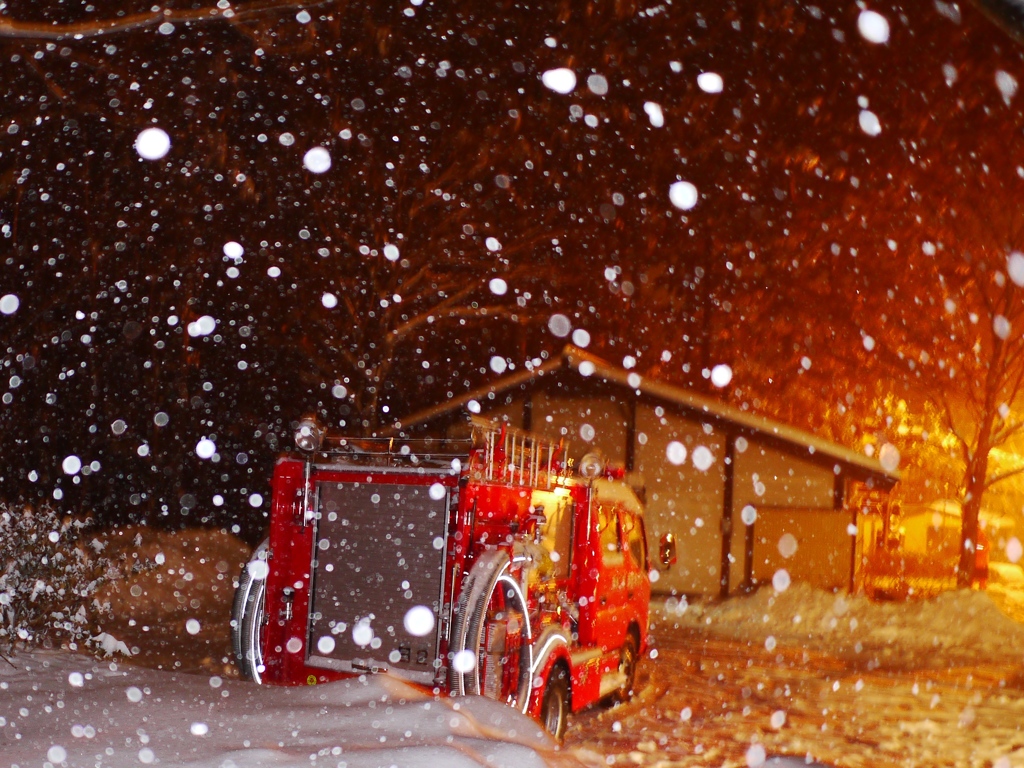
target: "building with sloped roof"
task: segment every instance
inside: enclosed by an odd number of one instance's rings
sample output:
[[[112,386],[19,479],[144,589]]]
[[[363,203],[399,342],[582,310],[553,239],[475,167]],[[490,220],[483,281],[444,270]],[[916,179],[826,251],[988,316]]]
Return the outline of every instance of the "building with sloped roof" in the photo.
[[[877,461],[803,431],[749,413],[682,388],[614,366],[573,346],[567,346],[561,354],[534,368],[506,376],[488,386],[409,416],[398,428],[408,436],[456,431],[468,414],[479,414],[547,437],[567,440],[569,457],[577,461],[587,452],[600,451],[610,462],[625,466],[629,480],[642,489],[645,502],[648,547],[658,593],[726,595],[772,581],[776,575],[830,589],[853,589],[859,555],[869,544],[857,535],[859,517],[882,509],[899,473],[885,469]],[[658,561],[660,546],[671,537],[677,544],[678,560],[669,566]]]

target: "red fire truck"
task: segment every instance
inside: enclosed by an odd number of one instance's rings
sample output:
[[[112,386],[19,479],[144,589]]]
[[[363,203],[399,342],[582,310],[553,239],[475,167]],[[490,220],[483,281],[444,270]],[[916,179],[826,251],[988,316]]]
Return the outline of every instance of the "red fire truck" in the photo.
[[[606,697],[630,697],[638,656],[647,649],[650,589],[642,507],[635,492],[595,455],[587,455],[574,467],[560,443],[478,419],[470,422],[466,438],[441,440],[351,439],[325,432],[313,419],[304,419],[296,431],[297,454],[280,457],[274,475],[269,536],[240,575],[232,622],[234,649],[243,674],[257,682],[289,685],[316,684],[355,674],[385,672],[451,696],[481,694],[505,702],[540,720],[557,739],[563,736],[567,715]]]

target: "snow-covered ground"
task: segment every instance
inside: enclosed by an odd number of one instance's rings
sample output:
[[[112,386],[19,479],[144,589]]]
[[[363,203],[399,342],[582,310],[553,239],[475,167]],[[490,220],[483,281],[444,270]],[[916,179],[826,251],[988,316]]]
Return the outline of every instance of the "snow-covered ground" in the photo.
[[[824,592],[796,582],[782,593],[767,587],[748,597],[719,603],[688,605],[685,599],[665,601],[658,612],[656,628],[659,637],[683,630],[699,631],[764,646],[770,652],[774,646],[801,647],[842,659],[901,660],[914,666],[1004,662],[1020,664],[1024,659],[1024,627],[1006,615],[1022,592],[1000,585],[988,593],[964,590],[943,593],[929,600],[902,602],[873,602],[862,596]]]
[[[165,672],[58,651],[19,653],[10,664],[0,662],[0,759],[4,766],[27,768],[54,766],[124,768],[142,765],[236,768],[282,766],[424,766],[507,766],[511,768],[573,764],[570,757],[556,754],[550,741],[533,721],[502,705],[485,699],[441,700],[382,675],[313,687],[271,688],[215,676]]]
[[[1024,765],[1024,627],[1006,616],[1024,604],[1024,594],[1004,585],[986,592],[946,593],[926,602],[873,603],[862,597],[827,593],[796,583],[780,594],[770,588],[721,603],[688,604],[670,599],[657,609],[653,627],[658,645],[656,659],[645,661],[639,695],[628,705],[577,715],[566,746],[589,765],[692,766],[753,766],[765,756],[784,755],[834,766],[970,766],[1004,768]]]
[[[253,766],[585,765],[694,766],[803,765],[808,758],[831,766],[1024,766],[1024,605],[1024,587],[1009,579],[983,592],[960,592],[912,603],[873,603],[862,597],[827,593],[795,583],[779,594],[772,588],[723,602],[662,601],[652,615],[656,651],[641,666],[636,698],[626,705],[593,709],[573,716],[565,746],[557,751],[535,723],[496,703],[478,699],[441,700],[381,675],[313,688],[260,687],[240,680],[230,657],[229,622],[234,576],[249,549],[231,535],[216,531],[161,532],[127,528],[105,538],[104,554],[123,559],[125,577],[102,592],[115,617],[102,627],[110,658],[97,659],[63,650],[20,652],[0,667],[0,766],[196,766],[222,768]]]
[[[229,626],[234,576],[250,552],[238,539],[218,531],[159,532],[147,529],[123,529],[102,538],[104,554],[116,559],[124,551],[124,580],[108,585],[99,599],[110,602],[114,618],[105,624],[99,645],[111,651],[109,657],[99,659],[63,650],[22,651],[0,664],[0,766],[36,767],[115,768],[143,765],[233,768],[280,766],[449,766],[543,766],[578,765],[569,754],[557,752],[553,743],[534,721],[503,705],[481,698],[454,700],[435,697],[386,676],[371,676],[315,687],[286,688],[262,686],[239,680],[230,658]],[[145,566],[132,574],[132,563]]]

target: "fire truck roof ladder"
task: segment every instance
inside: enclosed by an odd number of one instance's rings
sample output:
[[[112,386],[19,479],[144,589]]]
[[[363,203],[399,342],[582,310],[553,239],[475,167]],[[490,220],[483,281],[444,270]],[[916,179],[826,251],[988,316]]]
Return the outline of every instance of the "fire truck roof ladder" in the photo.
[[[553,486],[566,468],[564,459],[566,448],[562,440],[554,441],[545,437],[510,427],[504,423],[499,424],[479,417],[471,419],[474,435],[474,443],[483,446],[483,475],[486,480],[501,481],[514,485],[538,487],[543,483],[548,489]]]

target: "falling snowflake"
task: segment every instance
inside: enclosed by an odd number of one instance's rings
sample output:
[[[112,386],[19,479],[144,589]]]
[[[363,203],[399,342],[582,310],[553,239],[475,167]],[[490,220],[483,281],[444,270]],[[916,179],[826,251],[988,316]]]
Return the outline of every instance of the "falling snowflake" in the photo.
[[[1000,314],[993,319],[993,333],[999,338],[1004,340],[1009,337],[1011,330],[1011,325],[1008,319],[1004,316]]]
[[[223,252],[225,256],[237,262],[242,259],[244,253],[244,249],[242,245],[235,241],[229,241],[223,245]]]
[[[253,580],[260,581],[265,579],[269,574],[269,565],[263,560],[252,560],[247,564],[246,568],[249,575]]]
[[[1006,544],[1006,550],[1005,548],[1007,559],[1012,563],[1017,563],[1024,555],[1024,546],[1017,537],[1011,537]]]
[[[886,18],[877,12],[869,10],[863,10],[858,17],[858,30],[864,39],[872,43],[879,44],[883,44],[888,42],[890,35],[890,27]]]
[[[371,644],[374,637],[372,629],[369,623],[366,619],[360,619],[353,628],[352,633],[352,638],[355,643],[361,647],[365,647]]]
[[[784,533],[780,538],[778,542],[778,550],[782,557],[787,559],[791,557],[797,552],[798,544],[796,537],[790,533]]]
[[[685,463],[687,455],[687,451],[684,445],[678,441],[670,441],[666,448],[666,457],[671,464],[679,466]]]
[[[697,82],[699,87],[705,92],[711,94],[722,93],[724,86],[723,78],[718,74],[713,72],[704,72],[698,75]]]
[[[403,623],[406,630],[409,634],[419,637],[427,636],[434,629],[435,623],[435,619],[433,611],[429,607],[422,605],[418,605],[411,608],[406,612]]]
[[[1018,90],[1018,82],[1014,76],[1004,70],[998,70],[995,75],[995,79],[996,85],[1002,96],[1005,103],[1009,105]]]
[[[654,102],[645,102],[643,106],[644,110],[648,117],[652,126],[658,128],[663,127],[665,122],[663,111],[660,105]]]
[[[549,318],[548,327],[551,333],[557,337],[562,338],[568,336],[571,331],[571,322],[568,317],[563,314],[556,313]]]
[[[581,348],[585,348],[590,344],[591,336],[589,332],[583,329],[577,329],[572,332],[572,343]]]
[[[169,152],[171,145],[170,137],[163,129],[156,127],[145,128],[138,135],[135,142],[135,148],[140,157],[146,160],[160,160]]]
[[[859,126],[864,133],[870,136],[878,136],[882,131],[882,127],[878,117],[871,111],[866,109],[862,109],[859,115]]]
[[[467,649],[463,649],[455,654],[452,660],[453,667],[455,671],[462,674],[466,674],[473,671],[476,667],[476,654],[473,650]]]
[[[575,89],[577,80],[575,74],[571,69],[565,68],[558,68],[546,71],[542,75],[542,82],[547,88],[560,94],[569,94]]]
[[[691,457],[694,467],[700,471],[708,471],[714,462],[714,458],[712,452],[706,446],[699,446],[694,449]]]
[[[321,146],[317,146],[312,148],[306,152],[303,158],[303,166],[312,173],[317,174],[321,174],[326,172],[331,168],[332,162],[330,152],[325,148]]]
[[[778,592],[784,592],[791,584],[791,578],[788,572],[784,569],[780,569],[775,572],[772,580],[773,588]]]
[[[698,193],[695,185],[687,181],[678,181],[671,184],[669,191],[669,198],[671,203],[677,208],[681,210],[690,210],[698,203]]]
[[[880,447],[878,458],[880,463],[884,469],[891,472],[896,470],[900,462],[900,452],[896,447],[890,443],[885,443]]]
[[[1024,254],[1015,250],[1009,256],[1007,262],[1007,271],[1010,278],[1016,286],[1024,287]],[[3,308],[3,300],[0,300],[0,312]]]
[[[215,329],[217,322],[212,316],[204,315],[189,324],[187,329],[189,336],[195,338],[209,336]]]
[[[609,89],[609,84],[607,78],[602,75],[594,73],[587,78],[587,87],[594,95],[603,96],[607,94]]]
[[[0,313],[7,315],[12,315],[17,311],[20,305],[20,300],[15,294],[6,294],[0,298]]]
[[[732,371],[731,367],[725,364],[718,364],[713,367],[711,373],[711,381],[714,386],[721,388],[728,386],[732,379]]]

